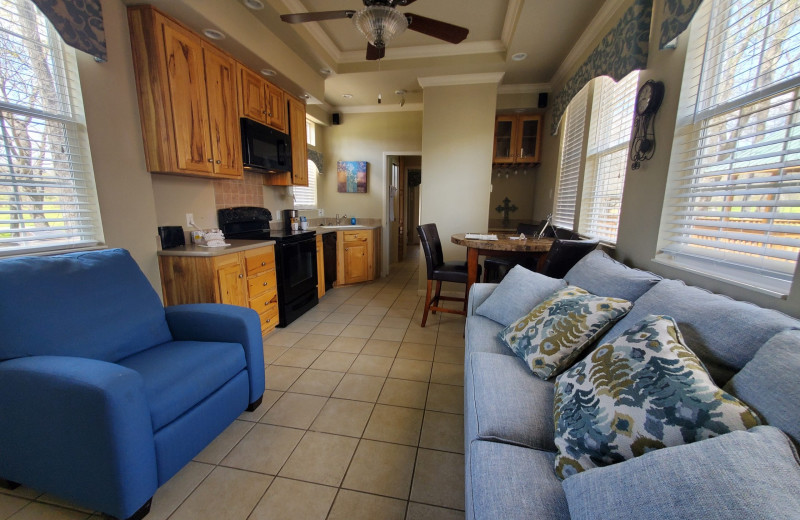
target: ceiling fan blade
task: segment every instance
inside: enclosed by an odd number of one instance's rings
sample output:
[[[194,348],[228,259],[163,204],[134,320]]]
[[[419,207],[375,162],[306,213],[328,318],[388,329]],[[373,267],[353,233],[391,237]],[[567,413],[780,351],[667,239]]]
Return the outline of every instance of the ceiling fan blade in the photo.
[[[386,51],[385,47],[379,48],[373,45],[368,43],[366,57],[367,60],[375,60],[382,59],[385,55],[385,51]]]
[[[356,11],[352,10],[341,10],[339,11],[309,12],[305,13],[284,14],[280,16],[281,20],[288,23],[299,23],[320,21],[345,18],[352,18]]]
[[[465,39],[469,33],[469,29],[433,19],[410,13],[405,13],[409,21],[408,29],[416,31],[454,44],[459,43]]]

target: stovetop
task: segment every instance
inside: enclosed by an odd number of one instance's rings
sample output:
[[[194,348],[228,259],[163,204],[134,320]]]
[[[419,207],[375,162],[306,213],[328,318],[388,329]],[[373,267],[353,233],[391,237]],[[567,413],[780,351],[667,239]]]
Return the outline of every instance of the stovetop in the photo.
[[[218,219],[220,228],[226,238],[232,239],[255,240],[274,240],[278,242],[294,242],[314,237],[315,231],[290,231],[270,229],[269,223],[272,219],[270,211],[265,208],[255,207],[235,207],[218,209]]]

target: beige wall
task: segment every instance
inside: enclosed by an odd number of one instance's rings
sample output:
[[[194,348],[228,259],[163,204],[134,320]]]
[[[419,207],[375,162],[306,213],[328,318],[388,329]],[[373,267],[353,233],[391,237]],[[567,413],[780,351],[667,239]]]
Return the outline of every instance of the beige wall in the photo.
[[[441,238],[445,260],[464,259],[467,251],[462,247],[452,244],[449,239],[452,234],[466,232],[486,232],[488,222],[493,138],[497,93],[497,84],[425,87],[424,92],[424,110],[422,152],[422,183],[420,187],[420,224],[435,222]],[[426,270],[422,256],[420,262],[420,289],[425,286]]]
[[[146,171],[126,14],[125,7],[117,0],[103,0],[102,5],[109,61],[101,64],[82,52],[77,52],[82,91],[94,171],[106,244],[111,247],[121,247],[129,250],[156,290],[161,294],[156,252],[157,244],[156,213],[150,174]]]
[[[324,172],[319,179],[319,206],[325,209],[325,217],[332,217],[336,214],[353,216],[360,218],[379,218],[385,220],[384,214],[386,183],[384,176],[384,153],[401,152],[418,152],[422,145],[422,112],[389,112],[354,114],[348,113],[342,114],[342,124],[325,128]],[[338,161],[368,161],[367,193],[338,193],[337,188],[337,179],[336,170]]]
[[[678,48],[674,50],[658,50],[658,38],[664,0],[656,0],[654,4],[648,68],[640,73],[639,85],[650,79],[665,82],[665,98],[655,120],[657,146],[652,160],[644,162],[639,170],[633,171],[628,168],[623,196],[618,238],[615,255],[620,260],[630,265],[654,272],[664,277],[681,279],[691,284],[738,299],[750,301],[765,307],[774,308],[800,318],[800,283],[796,283],[787,301],[728,283],[656,263],[653,259],[657,251],[658,234],[664,198],[688,37],[688,32],[678,38]],[[550,190],[555,187],[560,137],[551,137],[548,130],[543,143],[544,158],[537,177],[534,218],[542,218],[552,210],[553,201]],[[551,113],[547,113],[546,124],[549,130]],[[553,85],[553,92],[557,92],[561,85]]]

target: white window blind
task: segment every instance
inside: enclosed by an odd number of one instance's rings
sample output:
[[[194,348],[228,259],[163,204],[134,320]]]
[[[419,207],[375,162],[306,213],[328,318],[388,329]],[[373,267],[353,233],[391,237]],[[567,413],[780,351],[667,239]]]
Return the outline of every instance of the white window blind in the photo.
[[[616,243],[622,197],[627,165],[628,148],[633,120],[635,99],[638,82],[638,71],[634,71],[617,83],[606,77],[602,77],[594,79],[594,88],[581,205],[579,233],[612,243]]]
[[[99,212],[86,134],[74,51],[63,43],[57,33],[30,0],[5,0],[0,3],[0,255],[91,246],[102,240]]]
[[[588,94],[589,87],[586,87],[577,94],[570,103],[564,116],[564,125],[562,134],[561,153],[558,178],[553,213],[553,225],[573,230],[579,183],[582,164]]]
[[[294,200],[294,207],[302,209],[312,209],[317,207],[317,180],[319,172],[316,164],[312,161],[308,159],[308,186],[293,186]]]
[[[661,225],[659,259],[715,276],[780,294],[788,294],[800,248],[800,4],[795,0],[717,0],[703,5],[693,21],[669,174],[668,190]]]

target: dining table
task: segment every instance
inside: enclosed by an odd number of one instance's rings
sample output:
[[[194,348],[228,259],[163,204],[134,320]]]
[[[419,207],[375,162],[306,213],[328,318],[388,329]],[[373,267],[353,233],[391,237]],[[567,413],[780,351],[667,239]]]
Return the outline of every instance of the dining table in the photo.
[[[488,256],[509,257],[524,255],[541,256],[549,251],[554,241],[553,237],[527,237],[521,238],[519,234],[495,234],[497,240],[483,238],[475,239],[466,237],[467,233],[459,233],[451,235],[451,242],[458,245],[467,247],[467,259],[468,277],[466,291],[468,295],[471,286],[477,281],[478,271],[478,263],[480,255]]]

